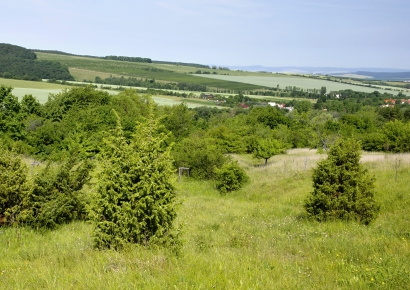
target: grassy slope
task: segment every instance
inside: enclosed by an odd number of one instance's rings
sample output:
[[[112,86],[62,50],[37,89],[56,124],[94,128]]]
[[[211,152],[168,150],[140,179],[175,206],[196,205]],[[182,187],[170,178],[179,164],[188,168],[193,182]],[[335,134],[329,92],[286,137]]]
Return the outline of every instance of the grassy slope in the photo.
[[[268,167],[253,168],[255,161],[241,156],[237,157],[250,174],[252,182],[238,192],[221,197],[214,189],[212,183],[195,181],[186,179],[177,185],[182,204],[179,208],[179,222],[185,224],[182,236],[184,243],[181,255],[177,257],[163,250],[135,247],[120,253],[109,251],[96,251],[91,248],[91,225],[84,223],[76,223],[65,226],[56,231],[41,234],[25,229],[0,229],[0,288],[49,289],[137,289],[366,289],[370,288],[405,289],[410,283],[410,235],[408,220],[410,208],[410,169],[409,160],[402,157],[383,155],[380,160],[372,155],[371,161],[365,164],[376,177],[377,198],[382,204],[382,212],[376,221],[368,227],[352,223],[316,223],[301,218],[303,200],[311,189],[311,168],[320,157],[314,153],[299,150],[283,156],[275,156]],[[397,157],[402,159],[396,183],[394,166]]]

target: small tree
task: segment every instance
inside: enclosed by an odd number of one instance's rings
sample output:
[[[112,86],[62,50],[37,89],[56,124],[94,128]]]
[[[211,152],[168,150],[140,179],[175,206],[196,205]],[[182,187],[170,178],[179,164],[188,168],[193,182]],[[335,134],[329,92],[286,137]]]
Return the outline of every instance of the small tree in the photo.
[[[280,154],[285,152],[286,148],[284,144],[278,140],[269,138],[267,139],[262,139],[258,140],[258,141],[255,148],[253,152],[253,156],[256,158],[260,158],[265,160],[265,165],[267,165],[267,163],[268,159],[275,155]]]
[[[359,142],[352,140],[339,140],[331,148],[328,154],[328,158],[318,163],[313,175],[313,191],[305,203],[305,208],[310,215],[320,221],[335,219],[350,220],[357,220],[364,224],[368,224],[375,219],[380,207],[373,198],[374,178],[370,177],[367,171],[360,163],[361,152]]]
[[[120,122],[117,115],[117,127],[113,137],[108,139],[102,155],[102,170],[99,181],[98,195],[95,207],[95,215],[96,225],[94,233],[94,240],[96,248],[108,248],[119,249],[128,243],[147,244],[154,240],[159,240],[166,243],[175,241],[171,232],[176,213],[174,208],[176,193],[172,181],[173,177],[172,162],[169,152],[170,148],[166,142],[166,136],[159,131],[158,123],[151,112],[147,121],[138,125],[135,133],[129,142],[124,136]]]
[[[225,164],[220,168],[215,168],[215,178],[217,182],[216,187],[220,193],[224,194],[232,191],[239,190],[247,181],[248,183],[249,178],[244,170],[239,166],[237,162],[230,162]]]

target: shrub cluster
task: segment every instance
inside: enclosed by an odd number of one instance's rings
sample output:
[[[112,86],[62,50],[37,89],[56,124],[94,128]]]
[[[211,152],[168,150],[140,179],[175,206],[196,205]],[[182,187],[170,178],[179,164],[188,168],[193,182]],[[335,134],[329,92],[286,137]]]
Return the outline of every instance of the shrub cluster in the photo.
[[[28,179],[28,169],[26,164],[16,155],[6,150],[1,150],[0,155],[0,225],[9,225],[16,224],[29,226],[38,229],[44,228],[48,229],[52,229],[62,224],[70,222],[74,220],[85,219],[86,215],[85,208],[86,199],[82,196],[81,190],[90,177],[89,173],[93,166],[88,162],[84,162],[78,163],[74,157],[60,165],[53,167],[49,165],[42,169],[31,183]]]

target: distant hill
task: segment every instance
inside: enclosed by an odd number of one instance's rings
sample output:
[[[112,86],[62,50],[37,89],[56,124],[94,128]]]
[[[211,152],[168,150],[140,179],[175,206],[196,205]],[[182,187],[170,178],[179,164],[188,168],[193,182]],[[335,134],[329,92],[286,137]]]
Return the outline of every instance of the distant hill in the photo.
[[[357,71],[359,72],[355,72],[355,74],[369,77],[375,80],[385,80],[385,81],[389,80],[394,81],[394,80],[399,81],[403,81],[410,80],[410,71],[404,72],[377,72],[361,71]]]
[[[67,80],[74,80],[74,79],[69,72],[68,68],[57,62],[41,60],[38,60],[36,54],[31,50],[15,45],[0,43],[0,77],[17,79],[32,80],[50,79]]]
[[[230,69],[239,70],[250,71],[286,73],[305,74],[319,74],[339,76],[350,75],[348,76],[356,75],[359,77],[361,76],[365,78],[373,79],[378,80],[410,80],[410,68],[407,70],[402,69],[382,68],[351,68],[329,67],[270,67],[264,66],[257,65],[253,66],[229,66]]]
[[[55,54],[71,56],[87,57],[94,58],[111,60],[122,61],[134,62],[145,63],[151,63],[164,64],[181,66],[185,66],[201,68],[211,68],[207,65],[205,65],[193,63],[176,62],[166,61],[153,60],[149,58],[138,57],[118,56],[113,55],[101,57],[97,56],[85,55],[80,55],[68,53],[60,51],[52,50],[45,50],[35,49],[32,51],[37,52]]]

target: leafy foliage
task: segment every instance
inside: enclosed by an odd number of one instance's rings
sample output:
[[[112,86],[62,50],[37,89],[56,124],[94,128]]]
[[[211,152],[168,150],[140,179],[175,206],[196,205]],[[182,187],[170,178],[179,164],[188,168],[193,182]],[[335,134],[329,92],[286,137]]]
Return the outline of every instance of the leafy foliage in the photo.
[[[253,156],[256,158],[261,158],[265,160],[265,166],[267,163],[268,159],[275,155],[280,154],[285,152],[286,148],[285,144],[284,144],[280,141],[276,139],[268,138],[270,139],[259,139],[253,152]]]
[[[374,179],[368,175],[367,170],[363,168],[360,162],[360,145],[357,141],[351,140],[339,140],[330,150],[328,154],[328,158],[320,162],[314,172],[313,177],[313,185],[314,189],[304,205],[309,215],[320,221],[335,219],[348,220],[357,220],[364,224],[368,224],[375,219],[380,207],[374,198]]]
[[[135,133],[129,142],[125,139],[119,119],[117,123],[117,127],[113,136],[107,140],[101,158],[103,168],[100,176],[98,192],[94,212],[96,223],[94,234],[94,240],[96,248],[108,248],[119,249],[128,243],[146,244],[160,240],[165,243],[174,243],[177,239],[172,235],[173,222],[176,216],[174,205],[176,196],[175,188],[172,182],[172,160],[170,156],[170,149],[166,144],[166,137],[160,130],[157,121],[151,113],[147,121],[138,125]]]
[[[245,184],[250,180],[244,169],[241,168],[237,162],[230,162],[225,164],[220,168],[215,168],[216,187],[219,192],[223,194],[233,191],[239,190]]]
[[[1,85],[0,88],[0,133],[3,133],[3,136],[9,138],[13,140],[20,140],[24,138],[24,132],[23,115],[21,114],[22,108],[18,100],[18,98],[11,94],[12,89],[8,87]]]
[[[190,175],[195,178],[202,179],[213,179],[215,174],[214,168],[219,168],[230,159],[224,155],[222,149],[214,143],[212,139],[203,138],[201,135],[193,135],[184,139],[179,143],[177,143],[173,152],[176,167],[186,167],[190,168]]]

